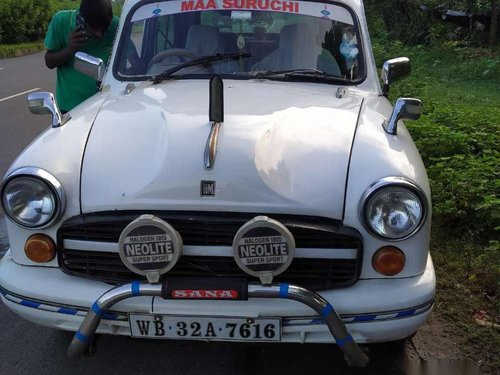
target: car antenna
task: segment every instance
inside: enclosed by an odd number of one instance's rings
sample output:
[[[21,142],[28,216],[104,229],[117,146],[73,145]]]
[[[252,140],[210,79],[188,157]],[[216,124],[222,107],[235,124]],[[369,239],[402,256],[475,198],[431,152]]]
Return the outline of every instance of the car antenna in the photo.
[[[211,130],[206,144],[204,160],[205,169],[210,170],[214,168],[215,160],[217,152],[217,146],[219,130],[224,120],[224,104],[223,81],[216,73],[211,79],[209,85],[209,120],[211,123]]]

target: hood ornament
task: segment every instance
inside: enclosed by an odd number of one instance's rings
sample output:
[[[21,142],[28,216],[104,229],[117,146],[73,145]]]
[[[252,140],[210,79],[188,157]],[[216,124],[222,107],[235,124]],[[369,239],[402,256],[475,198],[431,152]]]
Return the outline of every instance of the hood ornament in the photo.
[[[214,167],[217,151],[217,147],[219,132],[223,122],[224,118],[223,81],[218,75],[214,75],[210,81],[210,92],[209,115],[209,120],[212,124],[211,130],[206,145],[204,157],[204,161],[205,169],[212,170]]]

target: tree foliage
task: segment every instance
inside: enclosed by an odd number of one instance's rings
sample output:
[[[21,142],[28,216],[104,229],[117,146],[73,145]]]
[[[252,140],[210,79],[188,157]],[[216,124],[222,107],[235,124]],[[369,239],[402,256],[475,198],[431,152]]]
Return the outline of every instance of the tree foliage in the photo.
[[[475,13],[486,13],[491,10],[492,0],[425,0],[421,1],[417,0],[401,0],[397,2],[402,2],[411,5],[425,5],[433,9],[448,9],[464,11]],[[382,7],[386,8],[391,6],[393,2],[385,0],[365,0],[364,2],[366,7],[370,8],[374,6]]]
[[[388,37],[402,42],[406,45],[428,44],[436,40],[455,39],[465,39],[476,44],[488,42],[493,46],[496,42],[497,26],[492,20],[498,18],[496,0],[412,0],[364,0],[371,31],[378,33],[383,30]],[[444,21],[446,10],[464,11],[473,17],[455,17],[452,23]],[[495,24],[491,29],[489,39],[483,28]],[[475,21],[479,21],[479,27],[475,26]]]
[[[17,43],[35,41],[43,38],[47,30],[48,24],[53,14],[59,10],[64,9],[73,9],[78,6],[79,1],[69,0],[0,0],[0,43]]]
[[[112,0],[113,2],[113,11],[116,16],[120,16],[122,11],[122,10],[125,0]]]
[[[37,41],[44,37],[51,18],[56,12],[66,9],[76,9],[79,5],[81,0],[0,0],[0,44],[10,44]],[[119,16],[125,0],[112,0],[114,14]]]

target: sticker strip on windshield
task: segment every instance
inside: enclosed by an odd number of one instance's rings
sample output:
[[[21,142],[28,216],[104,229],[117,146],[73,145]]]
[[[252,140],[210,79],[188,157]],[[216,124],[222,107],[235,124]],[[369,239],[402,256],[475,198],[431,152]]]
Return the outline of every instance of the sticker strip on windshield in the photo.
[[[169,1],[146,4],[138,9],[134,14],[131,21],[135,22],[160,16],[190,12],[217,10],[263,11],[298,14],[336,21],[351,25],[354,23],[351,15],[348,10],[340,6],[330,4],[288,0],[183,0],[179,1]]]

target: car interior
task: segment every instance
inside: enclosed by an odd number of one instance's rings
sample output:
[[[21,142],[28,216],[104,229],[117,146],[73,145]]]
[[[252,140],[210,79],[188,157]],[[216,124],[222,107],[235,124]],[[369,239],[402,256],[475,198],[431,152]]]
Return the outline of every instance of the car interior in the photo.
[[[193,12],[169,15],[147,19],[133,24],[131,30],[128,51],[133,50],[138,57],[135,64],[124,58],[119,71],[125,75],[155,75],[181,63],[208,55],[235,53],[245,53],[251,56],[234,61],[213,62],[210,66],[204,65],[183,69],[177,74],[207,74],[211,73],[224,74],[252,75],[256,72],[295,69],[317,69],[334,76],[353,79],[357,76],[358,64],[357,60],[349,64],[340,52],[340,45],[347,29],[353,33],[353,26],[335,21],[283,13],[279,14],[259,11],[245,12],[244,19],[235,18],[230,11],[221,11]]]

